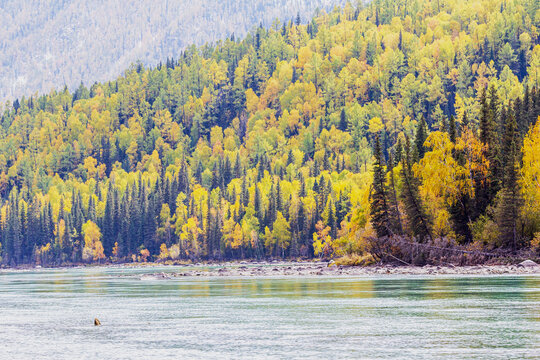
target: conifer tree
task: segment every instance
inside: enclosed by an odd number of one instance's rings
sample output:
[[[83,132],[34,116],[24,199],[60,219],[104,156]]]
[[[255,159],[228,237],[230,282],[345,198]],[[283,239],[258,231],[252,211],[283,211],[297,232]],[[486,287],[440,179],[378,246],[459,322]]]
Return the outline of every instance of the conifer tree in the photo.
[[[504,177],[503,188],[501,191],[500,202],[497,210],[497,220],[501,238],[502,246],[516,250],[519,242],[519,236],[517,226],[520,217],[521,199],[521,194],[518,179],[518,173],[517,158],[518,154],[517,135],[517,124],[512,115],[506,120],[506,128],[503,141],[504,159]]]
[[[416,148],[416,153],[418,157],[418,159],[422,159],[424,157],[426,150],[424,144],[427,138],[427,129],[426,122],[424,117],[423,115],[420,122],[418,125],[416,132],[415,144]]]
[[[388,166],[390,182],[389,189],[390,215],[393,222],[392,227],[395,233],[401,235],[403,234],[403,229],[401,211],[400,211],[395,182],[394,172],[393,169],[394,165],[394,161],[391,152],[389,155]]]
[[[451,204],[448,209],[452,223],[453,229],[456,234],[458,241],[467,243],[472,240],[472,234],[469,225],[472,221],[473,211],[474,206],[468,192],[460,192],[455,200]],[[452,155],[458,165],[462,167],[466,167],[466,160],[463,151],[454,149]],[[465,112],[462,121],[463,131],[468,131],[468,122]],[[461,182],[466,181],[464,172],[456,180]]]
[[[264,227],[264,216],[262,206],[262,201],[260,192],[259,188],[257,184],[255,184],[254,205],[254,209],[256,213],[256,215],[258,219],[262,230]]]
[[[414,236],[418,237],[420,241],[424,241],[426,238],[433,239],[431,235],[429,219],[421,200],[419,193],[419,181],[415,176],[412,169],[412,158],[409,141],[407,137],[405,144],[405,150],[401,175],[403,186],[403,192],[401,196],[405,206],[405,212],[407,216],[409,229]]]
[[[476,214],[483,214],[488,205],[491,203],[499,189],[500,185],[499,156],[496,135],[497,125],[496,121],[497,117],[497,99],[496,92],[493,87],[490,90],[490,101],[488,101],[485,89],[482,91],[480,102],[481,107],[480,118],[480,140],[484,146],[484,155],[489,162],[488,174],[482,177],[478,177],[475,184],[476,192]]]
[[[348,125],[347,116],[345,110],[346,109],[342,109],[340,114],[340,118],[339,129],[343,131],[347,131]]]
[[[455,144],[457,136],[457,132],[455,119],[453,115],[451,115],[449,121],[449,134],[451,142]]]
[[[376,232],[378,237],[385,237],[394,235],[391,226],[390,206],[389,197],[389,191],[386,182],[384,163],[379,136],[377,135],[375,139],[374,153],[375,159],[373,166],[373,181],[370,193],[370,212],[372,225]]]
[[[111,183],[109,184],[105,209],[104,217],[102,223],[102,242],[105,256],[111,256],[112,248],[116,237],[115,228],[115,220],[114,215],[115,211],[114,206],[114,197]]]

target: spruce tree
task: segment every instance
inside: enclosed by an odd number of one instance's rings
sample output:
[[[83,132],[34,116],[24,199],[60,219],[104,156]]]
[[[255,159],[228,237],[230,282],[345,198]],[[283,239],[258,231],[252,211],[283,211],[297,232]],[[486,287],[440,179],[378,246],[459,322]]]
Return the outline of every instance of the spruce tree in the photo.
[[[459,242],[467,243],[472,240],[472,234],[468,224],[471,223],[473,214],[472,208],[473,206],[471,198],[467,192],[460,192],[458,195],[456,200],[449,205],[448,209],[453,228]],[[458,165],[463,167],[466,166],[466,159],[462,150],[454,150],[452,155]],[[464,131],[468,131],[468,121],[467,121],[466,112],[463,116],[462,124]],[[463,181],[466,175],[461,173],[461,177],[456,180]]]
[[[342,109],[340,114],[340,118],[339,129],[343,131],[347,131],[348,125],[347,116],[345,110],[346,109]]]
[[[490,120],[491,120],[489,112],[490,111],[487,99],[487,96],[485,88],[482,91],[480,99],[480,117],[479,121],[480,139],[481,142],[486,145],[490,143],[492,138],[493,129],[493,125]]]
[[[481,108],[480,115],[480,140],[484,146],[484,156],[489,162],[489,166],[487,176],[480,176],[475,179],[476,198],[476,214],[479,215],[484,213],[487,207],[493,200],[500,187],[500,174],[499,155],[498,150],[499,146],[496,133],[498,127],[496,122],[497,118],[497,106],[498,100],[493,86],[490,90],[490,101],[488,102],[486,91],[483,90],[480,101]]]
[[[260,192],[258,184],[255,184],[254,205],[254,209],[256,213],[257,218],[258,218],[261,230],[264,229],[264,216],[262,206],[262,201]]]
[[[239,153],[237,153],[235,161],[234,170],[234,178],[240,178],[242,175],[242,169],[240,157]]]
[[[113,245],[116,238],[115,227],[115,220],[114,215],[115,211],[114,206],[114,198],[112,186],[113,185],[109,184],[103,221],[102,222],[102,242],[104,250],[104,254],[108,257],[111,256]]]
[[[457,135],[456,124],[454,116],[450,116],[449,123],[449,134],[451,142],[455,144],[456,143]]]
[[[392,227],[397,234],[402,235],[403,233],[403,229],[401,216],[395,183],[394,170],[393,172],[394,163],[393,158],[391,152],[389,155],[388,166],[390,181],[389,192],[390,212],[391,218],[393,222]]]
[[[382,151],[379,136],[377,135],[375,139],[374,153],[375,159],[373,166],[373,181],[370,193],[370,207],[371,223],[379,238],[386,237],[394,235],[390,225],[391,224],[390,213],[389,192],[386,183],[385,172]]]
[[[501,188],[501,184],[503,180],[503,168],[501,164],[501,156],[500,149],[501,147],[500,134],[504,134],[505,128],[506,114],[504,106],[502,113],[499,115],[499,100],[497,91],[493,85],[489,88],[489,115],[492,132],[488,144],[488,159],[490,163],[489,169],[490,187],[489,197],[491,202],[493,200],[497,193]]]
[[[425,118],[423,115],[420,122],[418,125],[416,132],[415,144],[418,157],[418,159],[422,159],[424,157],[426,150],[424,144],[427,138],[427,128]]]
[[[90,196],[89,200],[88,211],[88,219],[94,222],[95,224],[97,221],[96,216],[96,212],[94,196]]]
[[[329,198],[327,206],[328,212],[328,216],[327,223],[330,228],[331,229],[330,234],[333,239],[337,239],[337,222],[335,214],[333,201]]]
[[[401,176],[403,185],[403,191],[401,196],[405,206],[405,212],[407,216],[410,231],[414,236],[418,237],[420,241],[424,241],[427,237],[432,239],[430,227],[429,219],[422,203],[419,193],[419,181],[415,176],[412,170],[412,156],[409,141],[407,137],[405,144],[405,152],[403,160],[403,167],[401,172]]]
[[[517,159],[519,148],[516,141],[517,135],[517,124],[512,115],[507,120],[503,142],[504,158],[504,177],[503,188],[499,199],[500,201],[497,211],[497,221],[499,229],[501,243],[504,247],[516,250],[518,246],[518,233],[517,224],[520,216],[521,200],[521,194],[518,179],[518,172]]]

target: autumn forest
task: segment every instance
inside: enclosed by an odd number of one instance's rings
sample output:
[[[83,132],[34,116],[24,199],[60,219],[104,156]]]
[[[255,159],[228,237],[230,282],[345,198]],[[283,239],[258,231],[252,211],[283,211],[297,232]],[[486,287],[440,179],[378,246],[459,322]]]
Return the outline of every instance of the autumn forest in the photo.
[[[150,68],[136,62],[116,80],[16,99],[0,107],[0,259],[5,267],[28,264],[48,266],[87,262],[202,261],[280,258],[289,259],[336,258],[351,254],[372,255],[373,238],[383,242],[398,238],[413,243],[512,253],[525,250],[540,253],[540,4],[534,0],[374,0],[365,5],[349,4],[311,19],[296,18],[269,28],[257,27],[241,39],[233,37],[200,47],[193,46]]]

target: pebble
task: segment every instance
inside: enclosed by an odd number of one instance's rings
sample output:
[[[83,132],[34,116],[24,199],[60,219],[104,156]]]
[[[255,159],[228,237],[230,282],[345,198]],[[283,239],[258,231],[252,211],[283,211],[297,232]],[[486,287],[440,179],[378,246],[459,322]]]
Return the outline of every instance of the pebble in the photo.
[[[526,267],[535,267],[540,266],[537,263],[531,260],[526,260],[522,262],[517,266]]]

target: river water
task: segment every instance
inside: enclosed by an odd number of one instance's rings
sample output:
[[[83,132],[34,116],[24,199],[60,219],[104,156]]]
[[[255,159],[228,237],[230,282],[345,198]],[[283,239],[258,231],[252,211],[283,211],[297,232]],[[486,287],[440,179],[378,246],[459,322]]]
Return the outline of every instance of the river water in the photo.
[[[144,273],[179,271],[173,267],[151,269],[97,268],[0,272],[0,359],[162,359],[208,358],[215,359],[367,358],[454,359],[507,359],[540,358],[540,276],[462,277],[426,276],[343,277],[179,278],[168,280],[140,280]],[[101,319],[102,326],[94,327],[94,317]]]

